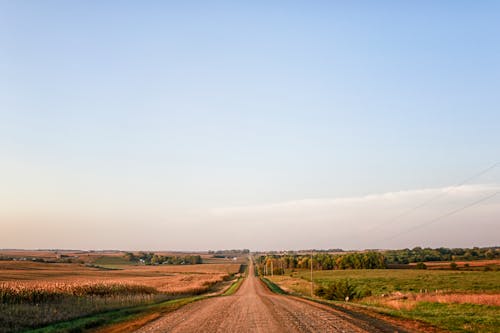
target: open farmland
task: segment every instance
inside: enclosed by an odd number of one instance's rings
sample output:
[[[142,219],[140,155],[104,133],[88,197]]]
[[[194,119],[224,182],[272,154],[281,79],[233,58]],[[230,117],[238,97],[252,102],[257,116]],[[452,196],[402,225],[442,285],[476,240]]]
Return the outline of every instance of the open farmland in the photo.
[[[367,306],[371,309],[400,317],[421,320],[445,329],[457,332],[495,332],[500,325],[500,271],[463,271],[441,270],[414,270],[408,269],[400,270],[384,269],[382,270],[345,270],[317,271],[313,272],[315,296],[332,300],[343,301],[347,295],[351,305]],[[285,275],[276,275],[268,278],[288,292],[309,296],[311,292],[310,275],[310,270],[287,271]]]
[[[467,271],[436,270],[431,271],[427,270],[400,270],[384,269],[378,270],[341,270],[319,271],[314,271],[314,283],[319,284],[336,279],[348,279],[354,284],[362,285],[367,288],[375,295],[387,294],[394,292],[401,292],[440,291],[454,291],[463,292],[467,291],[484,292],[500,292],[500,271],[485,272]],[[293,273],[291,277],[297,277],[305,279],[310,279],[310,271],[306,270],[299,270]]]
[[[76,264],[44,263],[25,261],[0,261],[0,332],[13,332],[45,325],[52,322],[71,319],[107,310],[152,303],[180,297],[195,295],[215,291],[227,285],[232,276],[240,271],[240,264],[175,265],[159,265],[155,266],[137,265],[123,265],[118,269],[114,269]]]
[[[110,258],[123,259],[123,251],[92,251],[70,250],[19,250],[15,249],[9,250],[0,250],[0,258],[24,261],[26,260],[31,261],[62,262],[91,263],[100,258]]]

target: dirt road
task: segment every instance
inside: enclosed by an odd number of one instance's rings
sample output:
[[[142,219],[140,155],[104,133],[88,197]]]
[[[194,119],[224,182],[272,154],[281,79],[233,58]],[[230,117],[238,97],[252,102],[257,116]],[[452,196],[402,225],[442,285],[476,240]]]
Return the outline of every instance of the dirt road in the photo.
[[[269,291],[253,273],[253,265],[249,265],[250,269],[248,276],[243,283],[237,293],[231,296],[215,297],[189,304],[148,324],[137,331],[142,333],[153,332],[292,332],[409,332],[382,321],[359,314],[349,314],[333,309],[328,306],[289,296],[277,295]]]

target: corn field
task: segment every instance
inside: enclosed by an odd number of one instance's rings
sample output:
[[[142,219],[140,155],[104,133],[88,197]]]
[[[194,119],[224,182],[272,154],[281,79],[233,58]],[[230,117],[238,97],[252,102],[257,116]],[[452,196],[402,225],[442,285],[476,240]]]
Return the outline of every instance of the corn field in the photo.
[[[228,274],[178,274],[169,276],[157,277],[144,277],[128,279],[111,279],[95,280],[69,279],[65,281],[43,281],[39,280],[23,281],[8,281],[0,282],[0,333],[14,333],[45,326],[51,323],[82,317],[105,311],[128,307],[153,303],[186,295],[195,295],[207,292],[216,284],[227,279]]]
[[[113,282],[98,282],[76,283],[67,283],[57,282],[49,283],[37,282],[33,283],[19,282],[4,282],[0,284],[0,303],[8,304],[27,303],[39,303],[56,300],[65,296],[96,296],[107,297],[123,295],[137,295],[141,294],[148,295],[157,294],[159,291],[152,287],[143,285],[119,283]]]

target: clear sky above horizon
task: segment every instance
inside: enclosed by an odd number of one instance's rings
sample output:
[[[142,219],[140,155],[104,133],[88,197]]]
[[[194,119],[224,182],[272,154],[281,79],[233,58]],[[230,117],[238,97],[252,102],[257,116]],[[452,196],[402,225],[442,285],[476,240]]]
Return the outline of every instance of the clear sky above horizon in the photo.
[[[499,245],[500,194],[440,220],[433,220],[500,191],[500,165],[458,187],[453,186],[500,161],[500,3],[496,1],[259,1],[245,2],[223,1],[0,1],[0,248],[167,249],[209,249],[232,248],[273,249]],[[430,203],[408,214],[399,215],[430,199]]]

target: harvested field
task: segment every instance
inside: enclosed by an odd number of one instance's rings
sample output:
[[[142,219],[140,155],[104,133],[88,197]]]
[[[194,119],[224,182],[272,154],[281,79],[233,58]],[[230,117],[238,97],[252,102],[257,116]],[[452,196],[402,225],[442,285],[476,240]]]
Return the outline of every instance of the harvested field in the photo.
[[[42,290],[59,290],[71,294],[69,291],[75,290],[83,286],[140,286],[153,288],[158,292],[172,295],[189,294],[198,294],[206,291],[213,285],[226,279],[239,271],[241,265],[235,264],[226,265],[218,264],[208,265],[146,266],[127,266],[123,269],[108,270],[74,264],[56,264],[16,261],[2,261],[0,265],[0,287],[5,289],[10,288]]]
[[[24,261],[0,261],[0,332],[16,332],[49,324],[55,321],[66,320],[114,309],[152,303],[183,296],[196,295],[211,291],[240,270],[240,264],[180,265],[176,266],[166,265],[151,266],[139,265],[127,265],[117,269],[108,269],[77,264],[47,263]]]
[[[464,269],[468,268],[473,269],[473,268],[496,267],[500,267],[500,260],[496,259],[492,259],[490,260],[484,260],[462,261],[456,261],[454,262],[457,266],[458,269]],[[424,262],[428,269],[450,269],[451,261],[446,262],[447,261],[442,261],[438,262]],[[416,263],[408,265],[412,267],[416,266]]]
[[[303,279],[293,278],[285,275],[281,276],[277,275],[272,277],[266,277],[271,280],[275,283],[279,285],[280,288],[289,293],[295,293],[303,295],[310,295],[311,286],[310,282]]]
[[[69,277],[75,278],[77,277],[88,278],[99,277],[97,278],[114,277],[125,277],[130,278],[136,276],[161,276],[174,273],[187,274],[191,273],[196,274],[234,274],[240,271],[240,264],[211,264],[189,265],[161,265],[155,266],[133,265],[122,266],[118,269],[109,270],[96,267],[89,267],[84,265],[76,264],[43,263],[24,261],[0,261],[0,281],[21,280],[30,280],[65,279]]]

